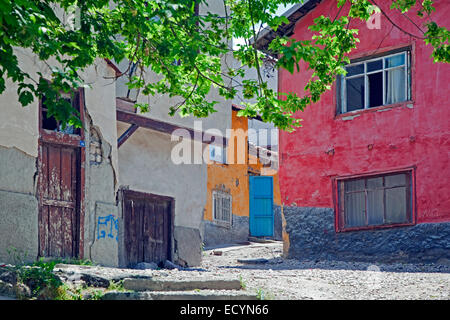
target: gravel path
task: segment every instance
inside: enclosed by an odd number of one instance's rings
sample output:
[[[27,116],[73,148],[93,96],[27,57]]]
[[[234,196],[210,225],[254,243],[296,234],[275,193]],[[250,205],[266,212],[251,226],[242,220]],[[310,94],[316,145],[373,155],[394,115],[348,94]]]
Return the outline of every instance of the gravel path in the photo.
[[[202,267],[212,273],[217,275],[241,277],[246,286],[246,290],[256,290],[271,299],[343,299],[347,300],[396,299],[441,299],[448,300],[450,296],[450,266],[433,264],[378,264],[330,261],[301,261],[281,258],[282,250],[282,242],[261,243],[254,243],[244,246],[237,246],[205,251]],[[254,264],[240,263],[236,260],[255,259],[268,259],[265,263]],[[222,255],[214,255],[214,251],[221,251]]]

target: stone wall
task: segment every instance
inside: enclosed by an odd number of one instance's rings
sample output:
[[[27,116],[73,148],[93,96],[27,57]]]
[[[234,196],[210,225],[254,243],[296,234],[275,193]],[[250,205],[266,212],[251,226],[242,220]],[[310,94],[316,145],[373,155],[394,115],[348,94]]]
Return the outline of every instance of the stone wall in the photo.
[[[247,241],[249,236],[249,220],[248,216],[242,216],[232,215],[232,224],[228,226],[219,225],[213,221],[205,220],[203,221],[204,239],[204,246],[209,247],[224,244],[229,244],[238,242]]]
[[[283,233],[282,224],[282,207],[277,205],[274,205],[274,233],[273,238],[276,240],[282,240],[282,231]]]
[[[436,223],[418,224],[414,226],[389,228],[373,230],[366,230],[335,233],[334,210],[330,208],[296,207],[284,207],[283,212],[286,223],[284,230],[287,236],[285,242],[285,252],[289,258],[304,259],[328,259],[352,261],[389,262],[399,261],[418,262],[432,262],[442,258],[450,258],[450,223]]]

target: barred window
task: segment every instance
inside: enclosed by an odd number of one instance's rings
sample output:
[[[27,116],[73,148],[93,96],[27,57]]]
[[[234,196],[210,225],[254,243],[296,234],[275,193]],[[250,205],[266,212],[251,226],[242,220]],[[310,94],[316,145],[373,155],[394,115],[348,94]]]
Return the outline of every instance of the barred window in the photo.
[[[231,195],[225,192],[213,191],[213,219],[218,222],[226,223],[231,225],[232,219],[231,221],[232,213],[231,208],[232,200]]]

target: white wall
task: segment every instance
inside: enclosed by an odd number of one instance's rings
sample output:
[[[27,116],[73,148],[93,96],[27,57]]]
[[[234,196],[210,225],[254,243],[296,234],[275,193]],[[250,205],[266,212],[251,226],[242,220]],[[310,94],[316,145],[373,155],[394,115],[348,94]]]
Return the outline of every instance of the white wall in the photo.
[[[178,142],[172,142],[170,135],[143,128],[139,128],[119,149],[119,166],[120,174],[119,181],[121,186],[129,186],[130,190],[138,191],[173,197],[175,201],[175,218],[174,225],[199,229],[203,214],[203,209],[206,203],[206,196],[207,168],[206,164],[183,164],[177,165],[172,162],[171,157],[172,148]],[[118,122],[118,132],[123,131],[130,125]],[[202,156],[199,151],[197,156]]]

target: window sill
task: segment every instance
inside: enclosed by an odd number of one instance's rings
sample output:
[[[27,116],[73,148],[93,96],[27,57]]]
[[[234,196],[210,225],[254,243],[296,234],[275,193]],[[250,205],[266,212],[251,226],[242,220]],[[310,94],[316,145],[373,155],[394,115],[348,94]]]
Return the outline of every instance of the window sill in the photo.
[[[372,226],[362,227],[344,228],[337,230],[337,233],[341,233],[357,231],[367,231],[374,230],[389,229],[394,228],[405,227],[414,226],[415,224],[416,223],[409,222],[407,223],[394,224],[386,225],[382,225]]]
[[[226,229],[230,229],[232,225],[231,222],[224,221],[220,220],[217,220],[213,219],[212,221],[216,226],[221,227]]]
[[[51,131],[46,129],[41,129],[40,132],[40,139],[44,142],[59,144],[68,145],[70,146],[81,147],[82,138],[80,135],[76,134],[69,134],[55,131]]]
[[[400,102],[398,103],[381,106],[372,108],[365,109],[361,109],[339,114],[335,116],[335,120],[340,120],[344,121],[348,120],[352,120],[355,118],[360,116],[361,114],[377,112],[383,112],[398,108],[404,108],[413,109],[414,107],[414,103],[413,99],[408,101]]]

